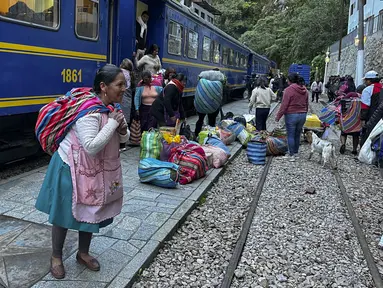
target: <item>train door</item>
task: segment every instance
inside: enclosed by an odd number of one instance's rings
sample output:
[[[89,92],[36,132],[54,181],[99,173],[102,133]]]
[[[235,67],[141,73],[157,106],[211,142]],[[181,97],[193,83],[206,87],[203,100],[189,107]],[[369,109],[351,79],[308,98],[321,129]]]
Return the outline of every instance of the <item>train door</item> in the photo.
[[[119,14],[118,12],[119,2],[118,0],[109,0],[108,7],[108,59],[108,63],[118,65],[120,60],[119,38],[118,36],[119,30],[118,32],[117,26]]]

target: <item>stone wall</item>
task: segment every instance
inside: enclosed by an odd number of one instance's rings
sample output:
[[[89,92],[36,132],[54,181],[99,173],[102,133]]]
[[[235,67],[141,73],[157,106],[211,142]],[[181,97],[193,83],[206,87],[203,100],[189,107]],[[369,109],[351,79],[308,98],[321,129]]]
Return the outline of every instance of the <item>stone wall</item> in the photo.
[[[365,45],[364,73],[370,70],[375,70],[381,75],[383,75],[383,31],[378,31],[378,32],[367,37]],[[356,45],[350,45],[342,49],[340,71],[340,75],[350,75],[355,78],[356,71],[357,49]],[[330,61],[328,67],[328,76],[333,75],[337,75],[337,68],[338,52],[330,54]]]

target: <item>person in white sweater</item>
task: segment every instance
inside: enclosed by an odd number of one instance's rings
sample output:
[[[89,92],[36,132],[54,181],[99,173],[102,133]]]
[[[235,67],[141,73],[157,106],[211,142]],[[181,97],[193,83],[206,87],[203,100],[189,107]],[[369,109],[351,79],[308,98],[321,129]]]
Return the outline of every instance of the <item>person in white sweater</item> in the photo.
[[[249,112],[250,114],[253,108],[257,109],[256,110],[256,128],[258,131],[262,131],[266,130],[266,122],[270,111],[271,103],[277,100],[277,96],[271,89],[266,86],[266,80],[261,77],[256,80],[255,87],[252,92],[249,105]]]
[[[89,249],[93,233],[98,233],[100,228],[107,226],[113,222],[113,218],[121,212],[123,192],[121,168],[119,153],[119,144],[127,142],[130,134],[123,113],[114,108],[116,103],[121,103],[126,87],[126,81],[121,69],[113,65],[108,64],[99,70],[95,78],[91,101],[96,101],[104,108],[83,115],[69,128],[65,137],[59,144],[59,148],[53,155],[35,206],[40,211],[49,214],[49,221],[52,225],[52,253],[50,270],[53,277],[60,280],[66,276],[62,257],[63,247],[68,229],[79,231],[79,248],[76,258],[77,262],[94,271],[100,271],[100,264],[95,258],[89,255]],[[84,108],[82,104],[78,109],[85,112]]]
[[[153,75],[158,74],[162,67],[160,59],[158,55],[159,51],[159,47],[155,44],[154,44],[152,45],[151,45],[148,51],[148,54],[144,56],[138,61],[137,62],[137,66],[140,70],[145,71],[150,71]]]

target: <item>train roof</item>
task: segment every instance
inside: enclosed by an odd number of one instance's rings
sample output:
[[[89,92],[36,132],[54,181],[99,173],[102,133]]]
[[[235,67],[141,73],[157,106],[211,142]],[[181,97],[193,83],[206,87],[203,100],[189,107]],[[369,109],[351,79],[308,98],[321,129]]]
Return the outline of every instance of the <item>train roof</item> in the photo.
[[[223,31],[213,24],[197,16],[186,6],[174,1],[175,0],[167,0],[167,3],[171,5],[173,7],[179,10],[180,10],[191,17],[195,20],[203,24],[222,36],[234,43],[247,50],[252,54],[253,54],[265,60],[270,61],[267,57],[263,56],[252,50],[238,40]]]

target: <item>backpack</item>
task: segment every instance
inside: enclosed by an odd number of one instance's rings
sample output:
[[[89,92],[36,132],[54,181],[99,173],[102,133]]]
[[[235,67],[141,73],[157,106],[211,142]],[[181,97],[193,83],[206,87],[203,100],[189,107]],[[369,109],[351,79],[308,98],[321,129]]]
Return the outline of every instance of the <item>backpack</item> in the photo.
[[[109,105],[107,108],[98,97],[93,93],[91,88],[84,87],[82,88],[75,88],[68,92],[65,96],[58,98],[40,109],[35,127],[35,134],[43,150],[50,155],[57,151],[59,145],[76,121],[82,117],[94,113],[108,113],[114,110],[115,106]],[[120,109],[120,105],[116,104],[116,108]]]

